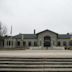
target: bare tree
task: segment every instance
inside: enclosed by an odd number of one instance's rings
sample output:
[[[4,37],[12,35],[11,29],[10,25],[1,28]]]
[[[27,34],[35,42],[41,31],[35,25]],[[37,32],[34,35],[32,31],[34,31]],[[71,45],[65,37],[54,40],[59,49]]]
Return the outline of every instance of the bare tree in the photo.
[[[7,34],[7,27],[5,25],[4,26],[2,22],[0,22],[0,36],[3,36]]]

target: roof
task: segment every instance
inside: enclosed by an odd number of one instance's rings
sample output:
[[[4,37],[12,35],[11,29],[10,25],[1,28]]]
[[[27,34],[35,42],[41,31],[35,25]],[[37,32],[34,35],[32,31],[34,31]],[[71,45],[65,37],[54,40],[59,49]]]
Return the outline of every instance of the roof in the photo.
[[[38,37],[34,34],[24,34],[24,38],[27,39],[36,39]]]
[[[47,29],[47,30],[42,31],[36,34],[19,34],[15,36],[13,36],[13,38],[20,39],[22,38],[22,35],[24,39],[36,39],[38,34],[42,33],[46,31],[48,31],[58,35],[58,34],[52,31]]]
[[[46,32],[46,31],[51,32],[58,35],[59,34],[50,30],[47,29],[38,33],[37,34],[37,35],[41,33]]]
[[[13,36],[13,38],[20,39],[21,39],[22,35],[21,37],[21,34],[20,34]]]
[[[68,39],[72,38],[72,35],[68,34],[62,34],[57,36],[59,37],[57,38],[62,39]]]
[[[11,36],[6,36],[8,35],[4,36],[5,39],[11,38]]]
[[[38,37],[34,34],[19,34],[15,36],[12,38],[21,39],[22,37],[22,35],[24,39],[36,39]]]
[[[20,34],[13,36],[12,37],[12,38],[17,39],[23,39],[21,38],[28,39],[36,39],[38,34],[42,33],[47,31],[53,33],[57,35],[58,39],[68,39],[72,38],[72,34],[59,34],[50,30],[46,29],[46,30],[40,32],[36,34]],[[5,36],[5,38],[11,38],[11,36]]]

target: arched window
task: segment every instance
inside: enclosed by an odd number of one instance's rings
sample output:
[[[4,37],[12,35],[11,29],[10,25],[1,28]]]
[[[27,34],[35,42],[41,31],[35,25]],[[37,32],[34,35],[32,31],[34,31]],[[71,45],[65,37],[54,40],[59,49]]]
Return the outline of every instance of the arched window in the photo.
[[[61,44],[59,40],[57,43],[57,46],[61,46]]]
[[[63,46],[67,46],[67,45],[66,41],[63,41]]]
[[[69,46],[72,46],[72,40],[70,41],[69,42]]]
[[[44,40],[51,40],[51,37],[50,36],[46,36],[45,35]]]

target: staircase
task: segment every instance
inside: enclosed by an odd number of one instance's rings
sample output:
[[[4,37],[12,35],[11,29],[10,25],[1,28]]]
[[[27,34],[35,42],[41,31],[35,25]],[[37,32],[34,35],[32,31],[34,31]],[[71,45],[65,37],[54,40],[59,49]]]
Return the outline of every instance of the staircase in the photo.
[[[35,57],[37,58],[33,57],[34,58],[30,57],[30,58],[25,57],[27,58],[19,57],[0,57],[0,71],[3,72],[72,72],[72,58],[42,58],[44,57],[39,58]]]

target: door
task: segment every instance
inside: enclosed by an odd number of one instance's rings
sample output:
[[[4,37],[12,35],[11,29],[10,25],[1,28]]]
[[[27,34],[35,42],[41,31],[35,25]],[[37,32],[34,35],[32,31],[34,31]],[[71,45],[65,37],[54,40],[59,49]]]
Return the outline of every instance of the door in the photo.
[[[49,36],[45,36],[44,39],[44,47],[50,47],[51,45],[51,37]]]

